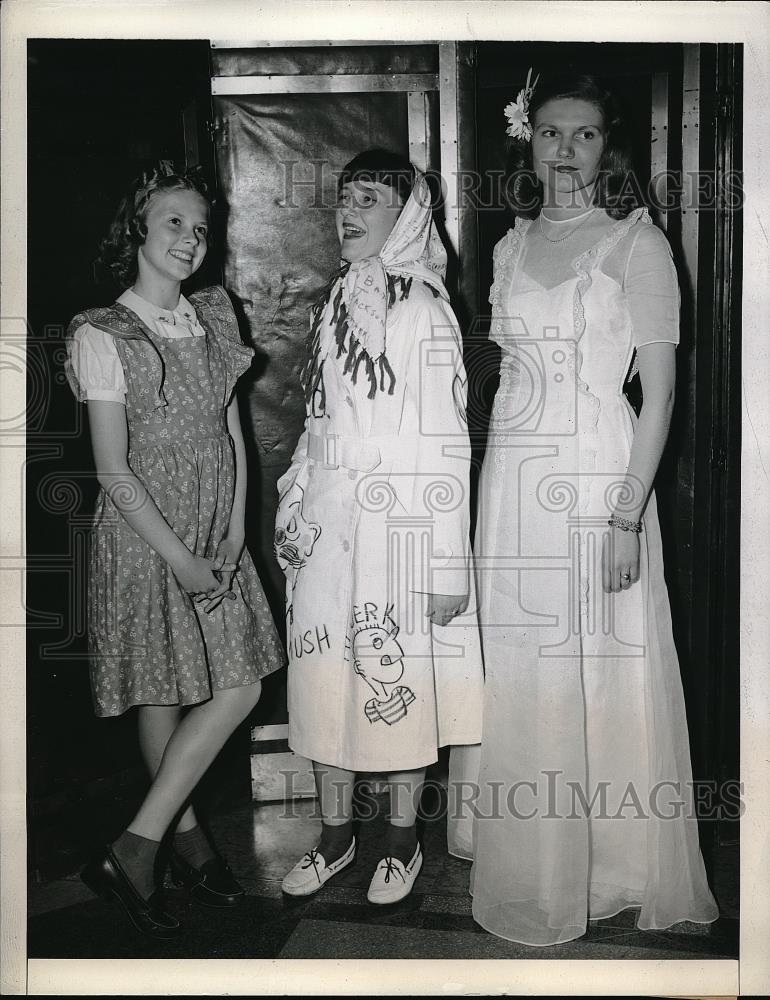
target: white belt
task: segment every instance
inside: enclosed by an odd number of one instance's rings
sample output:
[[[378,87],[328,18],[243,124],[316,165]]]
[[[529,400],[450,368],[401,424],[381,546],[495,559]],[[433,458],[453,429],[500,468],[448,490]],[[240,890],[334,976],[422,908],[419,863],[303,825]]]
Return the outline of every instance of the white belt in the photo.
[[[345,437],[338,435],[324,435],[308,434],[307,457],[320,463],[326,468],[335,469],[341,467],[362,472],[369,472],[378,467],[381,461],[380,449],[370,441],[359,438]]]

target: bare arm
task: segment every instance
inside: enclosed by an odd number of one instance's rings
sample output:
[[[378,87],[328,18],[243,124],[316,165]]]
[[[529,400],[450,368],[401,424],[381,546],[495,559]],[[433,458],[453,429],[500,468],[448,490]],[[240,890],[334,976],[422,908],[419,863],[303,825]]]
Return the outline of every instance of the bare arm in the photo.
[[[637,354],[639,371],[643,395],[643,403],[632,444],[626,482],[633,488],[633,503],[615,511],[621,516],[634,520],[640,520],[650,494],[669,432],[675,389],[675,346],[669,343],[654,343],[639,347]]]
[[[188,592],[197,593],[217,588],[218,583],[211,570],[211,561],[194,555],[170,528],[142,483],[127,464],[128,434],[124,404],[102,400],[89,400],[88,405],[89,422],[97,479],[126,521],[141,538],[170,565],[179,582]]]
[[[618,516],[634,521],[640,521],[650,495],[654,480],[668,435],[674,400],[675,384],[675,346],[671,343],[652,343],[638,347],[638,363],[643,395],[643,403],[632,445],[626,479],[628,502],[618,502],[615,512]],[[636,582],[639,577],[639,541],[637,533],[611,528],[603,556],[603,584],[606,591],[617,591]]]
[[[212,569],[220,575],[219,586],[208,594],[208,600],[202,609],[209,614],[225,597],[235,599],[232,589],[232,580],[243,552],[245,541],[245,510],[247,483],[246,462],[246,453],[240,420],[237,400],[234,395],[227,409],[227,420],[228,430],[233,443],[235,472],[235,482],[233,502],[226,536],[219,543]]]
[[[228,430],[234,446],[235,468],[235,484],[233,504],[228,529],[228,537],[242,545],[245,534],[245,515],[247,480],[247,473],[246,452],[241,425],[237,400],[234,395],[227,409],[227,420]]]

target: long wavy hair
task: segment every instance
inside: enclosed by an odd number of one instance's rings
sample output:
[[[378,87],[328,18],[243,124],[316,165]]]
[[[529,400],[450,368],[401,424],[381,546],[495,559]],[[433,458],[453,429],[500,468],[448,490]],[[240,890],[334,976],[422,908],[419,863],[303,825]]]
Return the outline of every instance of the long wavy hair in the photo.
[[[212,200],[200,167],[194,167],[182,172],[176,172],[171,161],[161,160],[143,172],[134,181],[121,201],[106,237],[101,243],[97,262],[110,272],[121,287],[128,288],[136,281],[138,271],[137,256],[139,247],[144,244],[147,234],[146,218],[150,201],[155,194],[177,190],[188,190],[199,193],[211,207]],[[207,242],[211,248],[210,236]]]
[[[539,109],[549,101],[568,98],[584,101],[595,106],[601,114],[605,137],[605,145],[599,165],[599,172],[594,194],[594,205],[603,208],[612,219],[623,219],[640,204],[633,173],[630,151],[630,143],[626,119],[615,96],[592,75],[556,76],[545,79],[541,76],[530,103],[528,115],[530,123],[534,126]],[[505,200],[512,212],[527,218],[535,218],[539,215],[543,201],[543,188],[535,173],[531,140],[510,139],[506,170]]]

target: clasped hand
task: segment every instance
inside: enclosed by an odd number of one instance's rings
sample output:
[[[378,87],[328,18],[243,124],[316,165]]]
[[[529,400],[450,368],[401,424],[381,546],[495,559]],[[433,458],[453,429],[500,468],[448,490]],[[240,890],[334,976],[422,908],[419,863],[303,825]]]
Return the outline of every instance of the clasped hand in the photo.
[[[454,595],[428,594],[426,616],[434,625],[445,626],[454,618],[462,613],[467,609],[469,601],[469,595]]]
[[[220,604],[224,598],[234,600],[235,596],[231,588],[234,574],[237,570],[244,544],[226,536],[220,543],[216,555],[213,560],[191,554],[189,562],[174,573],[182,586],[193,598],[196,604],[203,605],[202,611],[209,613]]]

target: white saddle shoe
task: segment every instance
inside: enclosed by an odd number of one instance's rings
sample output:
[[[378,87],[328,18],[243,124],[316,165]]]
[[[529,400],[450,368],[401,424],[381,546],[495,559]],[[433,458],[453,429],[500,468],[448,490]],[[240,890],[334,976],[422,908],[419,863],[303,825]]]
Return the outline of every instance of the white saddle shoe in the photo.
[[[418,843],[415,853],[410,861],[406,866],[398,859],[388,856],[382,859],[377,866],[368,891],[367,898],[370,903],[379,904],[389,904],[398,902],[408,896],[421,869],[423,861],[421,850]]]
[[[316,848],[310,849],[288,873],[282,881],[282,891],[288,895],[297,896],[307,896],[316,892],[334,875],[346,867],[353,861],[355,852],[355,838],[353,838],[347,851],[340,858],[328,865]]]

